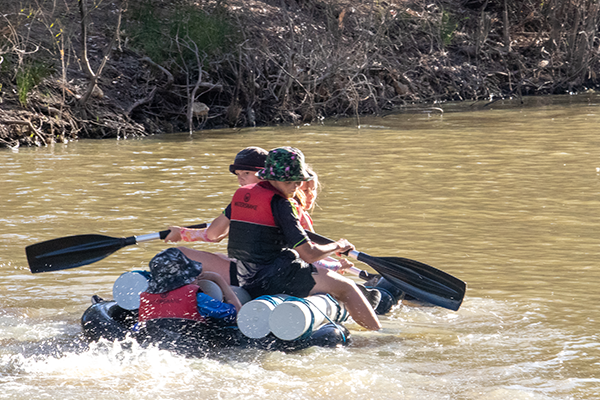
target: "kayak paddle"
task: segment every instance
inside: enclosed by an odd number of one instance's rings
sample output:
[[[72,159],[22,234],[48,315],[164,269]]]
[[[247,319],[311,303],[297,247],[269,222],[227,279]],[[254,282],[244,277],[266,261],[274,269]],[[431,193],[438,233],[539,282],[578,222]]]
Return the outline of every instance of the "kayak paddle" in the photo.
[[[56,271],[73,268],[93,263],[106,257],[124,247],[148,241],[166,238],[170,231],[166,230],[155,233],[123,238],[117,238],[95,234],[77,235],[54,239],[27,246],[26,253],[31,272],[35,273]],[[200,229],[207,228],[206,223],[192,226],[188,228]]]
[[[138,236],[132,236],[125,238],[117,238],[95,234],[77,235],[53,239],[35,244],[26,247],[26,253],[31,272],[36,273],[64,270],[94,263],[127,246],[158,239],[164,240],[170,231],[166,230],[160,232]],[[365,271],[354,268],[348,271],[367,281],[375,276]],[[187,227],[194,229],[204,229],[210,225],[206,223]]]
[[[401,257],[374,257],[362,252],[355,251],[349,251],[349,256],[368,265],[397,287],[406,293],[420,300],[455,311],[459,309],[464,297],[466,289],[466,283],[442,271],[421,262]],[[315,233],[307,231],[310,240],[318,244],[327,244],[335,241]]]

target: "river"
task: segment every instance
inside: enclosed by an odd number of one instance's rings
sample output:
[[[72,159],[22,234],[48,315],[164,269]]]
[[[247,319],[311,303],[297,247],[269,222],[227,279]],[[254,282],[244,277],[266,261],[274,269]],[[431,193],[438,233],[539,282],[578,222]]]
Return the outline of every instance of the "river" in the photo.
[[[347,399],[438,399],[469,400],[540,399],[600,399],[600,316],[598,242],[600,199],[600,99],[596,94],[525,99],[525,105],[497,102],[487,108],[440,105],[444,112],[403,113],[374,118],[328,121],[322,125],[211,131],[157,136],[132,140],[81,141],[47,147],[0,151],[0,222],[0,399]],[[165,351],[140,348],[130,343],[87,343],[81,339],[80,318],[94,293],[110,299],[113,282],[122,272],[146,268],[152,256],[168,246],[159,240],[125,248],[96,263],[64,271],[30,274],[24,250],[27,245],[63,236],[94,233],[117,237],[146,234],[166,229],[170,224],[185,225],[212,221],[228,203],[238,183],[227,169],[237,151],[253,144],[267,149],[288,144],[301,149],[324,183],[313,218],[318,232],[333,239],[347,238],[360,250],[375,256],[400,256],[425,262],[468,282],[467,295],[458,313],[437,307],[399,306],[381,318],[383,330],[370,333],[349,322],[353,342],[342,349],[313,348],[293,353],[229,349],[199,358],[183,358]],[[226,253],[226,244],[193,243],[193,248]]]

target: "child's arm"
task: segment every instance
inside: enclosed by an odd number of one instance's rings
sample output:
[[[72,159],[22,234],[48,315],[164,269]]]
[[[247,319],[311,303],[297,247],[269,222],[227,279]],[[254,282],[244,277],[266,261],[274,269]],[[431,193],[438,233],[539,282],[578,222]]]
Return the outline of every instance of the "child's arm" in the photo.
[[[228,303],[233,305],[238,312],[241,309],[242,305],[238,298],[235,294],[231,288],[220,275],[214,272],[204,271],[195,279],[199,280],[204,279],[212,281],[216,283],[219,287],[223,293],[224,301]]]
[[[313,265],[331,270],[335,272],[342,274],[347,270],[355,265],[347,259],[342,259],[338,260],[332,257],[328,257],[321,260],[312,263]]]
[[[205,237],[206,235],[206,241],[211,242],[220,242],[224,238],[228,236],[229,230],[230,220],[225,214],[221,214],[214,220],[206,230]]]
[[[183,227],[175,226],[171,226],[168,228],[170,232],[165,239],[165,242],[176,242],[183,241],[187,242],[200,241],[211,242],[206,237],[206,232],[207,228],[203,229],[192,229]]]
[[[164,242],[177,242],[181,241],[188,242],[200,241],[209,242],[219,242],[228,235],[229,229],[229,219],[224,214],[223,213],[207,226],[209,228],[197,229],[175,226],[169,226],[170,233],[166,237]]]

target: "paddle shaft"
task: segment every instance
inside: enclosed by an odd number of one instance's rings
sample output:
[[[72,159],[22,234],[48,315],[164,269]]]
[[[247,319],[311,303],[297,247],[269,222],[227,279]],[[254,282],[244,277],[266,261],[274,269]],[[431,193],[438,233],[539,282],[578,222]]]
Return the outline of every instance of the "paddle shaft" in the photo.
[[[399,257],[374,257],[362,252],[354,250],[349,252],[349,256],[369,265],[394,285],[406,293],[420,300],[442,307],[457,311],[461,304],[466,290],[466,283],[442,271],[421,262]],[[327,244],[335,241],[307,230],[308,237],[317,244]]]
[[[90,234],[86,235],[77,235],[49,240],[35,244],[26,247],[26,253],[31,272],[34,273],[56,271],[78,267],[96,262],[108,256],[124,247],[148,241],[166,238],[171,230],[165,230],[156,233],[122,238],[117,238],[101,235]],[[208,224],[201,224],[188,227],[198,229],[206,228]]]
[[[377,275],[371,274],[365,270],[361,270],[355,267],[352,267],[347,270],[357,276],[358,276],[362,279],[366,281],[367,281],[375,277],[377,277]]]
[[[310,239],[314,242],[321,245],[333,243],[334,241],[330,239],[308,230],[305,230]],[[347,270],[365,280],[368,280],[372,278],[378,276],[368,273],[367,271],[361,270],[355,267],[352,267]],[[343,254],[351,257],[358,260],[359,252],[354,250],[344,253]]]
[[[171,230],[165,230],[159,232],[148,234],[138,236],[134,236],[135,240],[135,243],[140,243],[148,241],[157,240],[159,239],[163,240],[167,237]],[[206,228],[211,224],[207,223],[204,223],[185,227],[191,229],[202,229]]]
[[[31,272],[35,273],[56,271],[73,268],[93,263],[100,260],[125,247],[132,245],[155,240],[164,240],[171,230],[164,230],[159,232],[122,238],[117,238],[101,235],[77,235],[53,239],[28,246],[26,252]],[[365,280],[369,280],[375,276],[352,266],[348,271]],[[192,229],[203,229],[208,227],[211,223],[203,223],[186,227]]]

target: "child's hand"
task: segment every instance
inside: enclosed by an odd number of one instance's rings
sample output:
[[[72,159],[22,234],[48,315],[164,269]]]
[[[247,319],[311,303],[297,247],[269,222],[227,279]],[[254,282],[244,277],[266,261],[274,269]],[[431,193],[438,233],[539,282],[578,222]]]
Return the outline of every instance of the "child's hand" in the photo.
[[[335,251],[336,256],[340,256],[346,253],[355,249],[354,245],[353,245],[348,241],[345,239],[341,239],[334,243],[336,243],[339,249]]]
[[[355,265],[350,261],[346,259],[342,258],[343,259],[337,260],[340,262],[341,266],[339,270],[337,272],[341,274],[342,274]]]
[[[168,229],[170,230],[169,234],[165,237],[165,242],[177,242],[181,241],[181,234],[180,227],[176,226],[170,226]]]
[[[222,276],[217,273],[208,271],[203,271],[196,279],[193,284],[198,284],[197,281],[205,279],[206,280],[210,280],[216,283],[220,288],[223,294],[224,302],[231,304],[235,307],[238,312],[241,309],[242,305],[238,298],[235,294],[231,288],[226,282]]]

